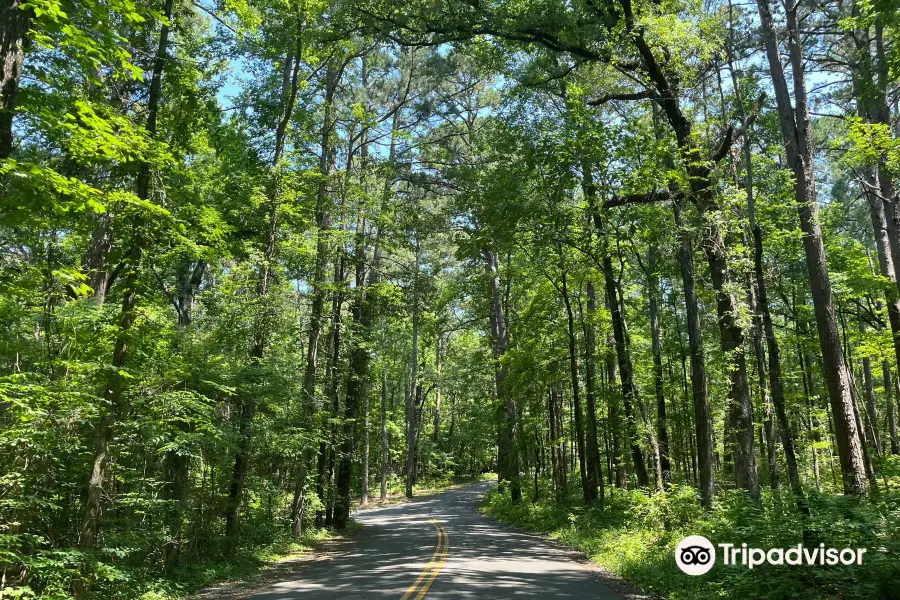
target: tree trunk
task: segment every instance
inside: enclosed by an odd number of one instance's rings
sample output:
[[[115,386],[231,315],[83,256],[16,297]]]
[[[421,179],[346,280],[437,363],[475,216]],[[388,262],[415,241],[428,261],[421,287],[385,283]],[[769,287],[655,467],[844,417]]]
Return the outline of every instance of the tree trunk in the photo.
[[[111,274],[107,265],[108,257],[113,241],[111,227],[112,215],[107,212],[99,216],[97,225],[92,236],[90,248],[85,259],[85,264],[88,275],[87,283],[93,291],[92,295],[95,303],[99,306],[103,306],[111,281]]]
[[[84,507],[84,517],[78,544],[81,549],[94,548],[98,532],[103,490],[109,456],[109,448],[120,413],[124,410],[122,397],[126,381],[123,373],[137,307],[137,291],[144,241],[144,225],[142,217],[134,217],[132,239],[126,255],[127,272],[110,376],[104,389],[104,400],[107,407],[103,413],[96,434],[96,444]],[[16,13],[0,13],[0,34],[0,50],[4,64],[2,87],[4,111],[13,110],[22,61],[17,54],[22,52],[21,46],[24,33],[17,30],[28,27],[27,13],[18,9],[19,3],[3,5]],[[161,30],[149,88],[146,129],[151,138],[156,136],[161,87],[169,40],[169,22],[172,14],[173,0],[166,0]],[[150,164],[143,162],[139,167],[136,185],[136,195],[143,201],[150,200],[151,186]],[[4,128],[11,127],[12,116],[11,112],[1,112],[0,117],[0,135],[7,135]],[[6,147],[7,141],[0,139],[0,159],[8,157],[10,148]],[[11,130],[7,140],[11,143]]]
[[[415,257],[412,302],[413,302],[412,317],[411,383],[406,398],[406,428],[407,448],[406,471],[406,498],[412,498],[415,477],[416,455],[418,436],[418,425],[417,410],[419,405],[420,393],[418,381],[418,348],[419,326],[418,293],[418,286],[421,255],[419,240],[417,235],[415,245]]]
[[[388,203],[390,199],[393,182],[393,177],[386,177],[383,190],[373,251],[372,266],[369,275],[369,287],[377,285],[381,279],[382,241],[385,225],[384,219]],[[381,430],[382,452],[380,496],[381,502],[387,499],[387,483],[389,471],[389,439],[387,427],[387,411],[386,407],[387,395],[387,378],[386,367],[382,366],[381,416]],[[388,165],[392,166],[396,158],[396,133],[399,129],[401,122],[401,109],[409,88],[401,103],[396,107],[394,111],[388,157]]]
[[[589,281],[587,285],[587,308],[589,317],[585,327],[585,339],[586,353],[585,358],[586,368],[586,395],[587,415],[586,424],[587,430],[586,439],[587,461],[589,480],[592,486],[598,486],[599,500],[602,506],[605,500],[605,492],[598,441],[597,430],[596,381],[596,353],[595,322],[597,311],[595,288],[593,282]]]
[[[364,507],[368,505],[369,497],[369,481],[370,459],[370,448],[369,415],[370,409],[368,393],[365,398],[363,409],[364,420],[363,423],[363,443],[361,473],[360,500],[360,505]]]
[[[329,449],[323,434],[323,438],[318,447],[316,466],[316,494],[321,503],[321,507],[316,511],[315,522],[315,527],[324,527],[326,518],[326,486],[328,482],[326,476],[326,466],[328,461]],[[303,481],[300,477],[300,471],[298,467],[298,477],[295,483],[295,502],[302,501],[302,487]]]
[[[174,449],[166,452],[164,459],[165,486],[163,495],[169,503],[167,518],[170,538],[166,552],[165,567],[166,571],[179,566],[183,541],[184,514],[187,507],[189,480],[190,456],[182,449]],[[179,278],[179,290],[177,299],[179,333],[185,332],[191,324],[194,299],[202,281],[202,277],[207,265],[205,261],[199,260],[190,268],[191,263],[185,263],[184,271]],[[187,434],[189,429],[186,423],[180,420],[177,426],[183,434]]]
[[[443,348],[443,334],[439,333],[437,337],[436,348],[436,360],[435,364],[436,376],[438,381],[435,390],[435,406],[433,424],[433,441],[436,449],[440,449],[441,436],[440,434],[441,412],[441,392],[440,383]]]
[[[765,443],[770,482],[770,487],[777,493],[780,486],[780,479],[774,435],[773,409],[768,387],[767,378],[766,358],[763,343],[762,326],[759,302],[757,296],[758,284],[751,280],[748,285],[749,291],[749,299],[750,309],[753,316],[752,339],[757,370],[758,386],[763,413],[763,430],[765,434]]]
[[[252,430],[252,425],[256,409],[255,399],[247,398],[237,407],[240,411],[238,425],[238,446],[234,456],[234,462],[226,507],[226,522],[225,526],[226,548],[226,553],[230,555],[236,551],[239,545],[240,523],[240,506],[247,472],[251,446]]]
[[[293,69],[290,79],[290,94],[283,99],[282,113],[276,130],[275,147],[273,162],[273,178],[270,185],[268,208],[268,226],[265,234],[263,259],[260,265],[256,292],[259,299],[266,299],[273,275],[274,260],[277,247],[278,211],[281,183],[282,159],[288,122],[291,117],[299,85],[299,58],[302,45],[302,31],[303,25],[301,20],[298,24],[294,53]],[[249,396],[240,401],[239,433],[240,437],[232,471],[232,479],[226,506],[226,553],[231,555],[238,549],[240,534],[240,508],[250,455],[253,421],[256,410],[256,398]],[[261,307],[254,316],[253,331],[254,340],[250,352],[251,364],[258,368],[262,360],[270,332],[269,313]]]
[[[707,222],[708,233],[703,237],[702,245],[708,260],[713,287],[716,292],[716,300],[722,350],[726,358],[731,382],[728,400],[726,423],[732,426],[734,438],[734,466],[737,485],[747,491],[752,500],[757,501],[760,496],[753,421],[753,409],[749,393],[749,385],[745,354],[743,348],[744,337],[742,329],[737,320],[737,303],[728,288],[729,278],[725,250],[725,241],[713,215]],[[702,210],[705,215],[712,211]]]
[[[667,489],[671,480],[671,466],[669,452],[669,437],[664,392],[662,356],[662,338],[659,317],[659,301],[658,297],[659,285],[656,273],[656,245],[650,245],[648,257],[647,290],[649,301],[651,336],[651,348],[653,357],[654,373],[654,386],[657,405],[659,453],[663,484]]]
[[[796,110],[792,107],[771,12],[767,0],[757,0],[757,4],[778,108],[779,120],[788,163],[794,175],[794,190],[803,237],[803,243],[809,275],[822,355],[832,411],[845,493],[865,495],[868,489],[861,437],[855,422],[850,379],[838,332],[821,230],[818,219],[818,207],[814,180],[813,149],[802,52],[796,4],[787,10],[786,19],[789,37],[788,44],[793,77]]]
[[[588,319],[582,318],[585,342],[586,403],[587,407],[586,432],[586,462],[588,471],[587,476],[592,498],[598,498],[602,507],[605,494],[597,434],[596,381],[596,349],[595,326],[597,315],[596,295],[593,281],[588,281],[586,286]],[[596,186],[593,180],[592,164],[586,160],[582,164],[583,177],[582,186],[589,205],[588,230],[591,231],[590,222],[596,210]],[[594,236],[589,232],[588,237],[589,245]],[[593,233],[599,235],[599,231],[594,230]]]
[[[889,361],[885,360],[882,363],[883,378],[885,393],[885,399],[887,407],[887,424],[890,441],[890,452],[895,455],[900,455],[900,440],[898,440],[897,420],[895,411],[893,395],[893,386],[891,369]]]
[[[679,232],[680,241],[679,260],[685,297],[686,321],[691,368],[691,376],[695,431],[697,448],[697,462],[702,506],[706,508],[712,507],[715,497],[714,466],[714,446],[712,436],[712,425],[705,367],[705,355],[703,347],[699,309],[694,277],[693,251],[689,232],[682,226],[681,217],[683,208],[680,201],[676,201],[674,205],[675,222]]]
[[[612,319],[616,353],[621,380],[622,394],[625,411],[627,433],[629,438],[633,463],[638,485],[642,487],[649,487],[649,480],[643,454],[639,442],[639,436],[634,408],[636,393],[633,378],[633,367],[626,343],[624,320],[620,307],[611,259],[607,252],[602,261],[606,290]]]
[[[505,418],[501,428],[501,437],[499,446],[502,450],[503,465],[502,470],[509,479],[512,503],[520,503],[522,498],[518,449],[516,434],[517,411],[514,397],[506,384],[508,373],[508,366],[501,361],[508,349],[508,341],[506,323],[501,296],[499,272],[496,254],[484,247],[482,251],[485,272],[489,280],[491,303],[491,325],[493,344],[495,383],[497,396],[501,409],[505,407]]]
[[[30,28],[33,12],[31,8],[22,9],[24,2],[20,0],[0,0],[0,69],[0,130],[0,161],[9,158],[13,150],[13,120],[17,104],[20,80],[24,63],[24,54],[28,42],[27,35]]]
[[[580,398],[580,389],[577,358],[576,337],[574,323],[574,317],[568,292],[566,269],[562,271],[561,294],[566,308],[570,375],[571,381],[578,460],[584,501],[587,505],[591,503],[597,498],[597,483],[591,480],[586,463],[586,451],[583,410]]]
[[[621,489],[627,489],[627,481],[623,458],[621,451],[618,403],[616,364],[617,358],[613,333],[609,332],[607,336],[605,356],[604,360],[605,364],[607,383],[607,424],[612,442],[611,467],[615,473],[615,485]],[[611,306],[612,300],[609,296],[607,289],[606,299],[608,310]]]
[[[900,366],[900,294],[898,290],[893,257],[891,252],[887,229],[886,217],[884,213],[884,204],[881,199],[871,193],[866,193],[869,205],[879,265],[880,274],[888,280],[888,284],[885,288],[885,299],[892,338],[895,360]],[[891,453],[897,454],[896,420],[892,397],[892,393],[890,365],[886,361],[884,369],[885,393],[888,411],[888,429],[891,440]]]
[[[380,499],[383,503],[387,498],[387,484],[389,468],[389,438],[387,424],[387,378],[386,367],[382,366],[382,373],[381,398],[381,447],[382,451],[381,466]]]
[[[337,521],[345,516],[349,519],[349,486],[347,490],[346,506],[343,492],[340,488],[342,461],[352,457],[352,437],[348,440],[348,435],[353,435],[355,431],[353,420],[348,417],[350,397],[346,394],[344,410],[342,414],[340,398],[341,379],[339,366],[342,343],[342,318],[345,284],[345,254],[341,248],[339,258],[335,260],[334,271],[334,292],[332,298],[331,336],[332,350],[326,370],[326,396],[332,398],[332,414],[335,421],[332,427],[332,433],[329,463],[329,501],[326,510],[326,526],[344,527],[346,521],[339,525]],[[343,207],[340,221],[343,221]]]
[[[798,339],[798,361],[800,368],[806,406],[807,418],[807,433],[812,456],[814,477],[817,491],[821,491],[819,454],[815,444],[821,442],[820,423],[818,419],[813,413],[816,403],[813,395],[814,391],[812,381],[811,366],[803,349],[802,342]],[[798,331],[798,338],[805,328],[794,318]]]
[[[871,364],[871,359],[867,356],[862,359],[863,365],[863,381],[866,399],[865,408],[865,425],[867,441],[869,445],[875,452],[876,456],[881,456],[881,442],[879,438],[874,381]],[[865,324],[860,319],[859,324],[860,331],[864,340],[866,332]]]
[[[758,382],[764,413],[764,426],[766,441],[767,458],[770,474],[770,484],[773,490],[777,490],[779,486],[779,476],[772,418],[772,405],[767,377],[765,354],[762,341],[763,320],[767,319],[771,328],[762,263],[763,258],[761,232],[756,222],[752,155],[751,144],[750,122],[745,111],[739,83],[736,78],[731,52],[734,44],[733,30],[730,26],[731,44],[728,54],[728,65],[732,80],[744,134],[742,142],[742,150],[746,174],[743,186],[746,194],[749,225],[754,237],[754,276],[750,281],[749,292],[752,315],[752,338],[757,367]],[[772,394],[780,396],[774,402],[783,406],[784,400],[781,386],[780,361],[777,344],[774,334],[770,338],[767,333],[766,338],[771,347],[770,352],[775,358],[769,378],[772,382]],[[796,467],[790,430],[784,422],[782,429],[782,438],[787,437],[787,443],[783,443],[787,456],[789,475],[792,487],[797,494],[802,493]]]
[[[559,414],[558,399],[555,390],[556,383],[552,381],[547,390],[548,439],[550,447],[550,454],[554,497],[557,502],[563,501],[565,496],[565,461],[561,454],[562,444],[562,435],[558,428]]]
[[[891,80],[889,58],[884,41],[884,15],[875,12],[872,25],[863,19],[863,26],[847,30],[847,36],[856,49],[857,55],[852,74],[853,91],[857,101],[857,114],[869,123],[884,125],[896,137],[899,133],[891,128],[891,120],[888,91]],[[892,283],[900,280],[900,200],[897,196],[892,173],[879,160],[867,175],[864,190],[871,205],[878,203],[877,211],[885,216],[883,241],[890,269],[890,276],[882,272]],[[854,3],[852,17],[860,17],[859,8]],[[874,37],[869,33],[874,24]],[[881,241],[876,236],[876,246]],[[874,57],[872,53],[873,44],[875,49]]]
[[[665,115],[674,133],[690,186],[690,197],[707,221],[702,245],[706,255],[713,287],[716,293],[717,311],[722,349],[727,359],[731,382],[729,397],[729,418],[735,424],[736,444],[735,462],[738,484],[746,490],[754,500],[759,498],[759,487],[750,398],[745,356],[743,352],[743,331],[737,319],[737,306],[730,289],[727,265],[726,241],[718,224],[720,209],[715,201],[712,168],[725,154],[732,141],[730,134],[723,139],[722,146],[712,157],[712,164],[704,156],[693,135],[691,122],[683,112],[673,85],[644,36],[643,30],[637,27],[630,0],[619,0],[624,13],[625,31],[631,36],[658,97],[657,103]]]
[[[312,280],[309,282],[313,292],[311,307],[306,362],[302,387],[303,421],[304,426],[310,426],[316,402],[316,395],[318,348],[321,335],[325,296],[325,270],[328,257],[327,231],[330,223],[327,188],[331,165],[332,145],[332,136],[334,125],[333,108],[334,96],[341,77],[342,69],[332,60],[327,67],[323,122],[321,137],[319,165],[320,179],[317,192],[316,209],[316,256]],[[300,516],[309,465],[313,459],[314,447],[308,446],[302,449],[297,484],[302,493],[295,495],[296,500],[292,503],[291,518],[293,536],[299,537],[302,527]]]
[[[373,295],[368,291],[366,283],[366,203],[362,199],[358,211],[354,244],[355,290],[356,295],[353,308],[353,334],[350,355],[350,371],[347,384],[344,430],[344,435],[338,481],[339,504],[340,508],[335,524],[339,528],[345,527],[349,519],[350,507],[351,467],[356,434],[356,418],[360,406],[364,405],[366,425],[364,432],[365,437],[363,463],[361,505],[368,503],[368,417],[369,369],[370,357],[368,346],[370,342],[375,309]],[[367,132],[362,132],[361,161],[363,170],[367,167],[368,151]],[[366,90],[368,83],[367,59],[363,55],[361,73],[362,87]],[[348,152],[348,173],[350,169],[349,162],[353,152]],[[376,275],[370,283],[378,283]]]

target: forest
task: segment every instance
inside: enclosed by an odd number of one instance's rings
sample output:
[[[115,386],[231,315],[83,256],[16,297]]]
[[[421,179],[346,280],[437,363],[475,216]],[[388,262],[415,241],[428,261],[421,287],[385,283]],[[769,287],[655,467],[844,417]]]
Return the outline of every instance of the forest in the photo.
[[[349,528],[358,507],[496,473],[483,509],[497,519],[556,536],[650,593],[669,598],[899,598],[900,582],[900,5],[896,0],[246,0],[0,0],[0,598],[179,598],[270,556]],[[701,533],[771,546],[804,543],[869,548],[862,565],[803,569],[718,570],[703,579],[681,575],[670,556],[679,538]]]

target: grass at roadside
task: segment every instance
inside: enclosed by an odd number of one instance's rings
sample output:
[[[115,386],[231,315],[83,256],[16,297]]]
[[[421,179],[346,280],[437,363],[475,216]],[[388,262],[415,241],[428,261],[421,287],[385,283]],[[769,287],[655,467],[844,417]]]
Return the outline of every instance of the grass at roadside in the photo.
[[[267,573],[286,561],[295,560],[308,554],[327,541],[335,539],[338,535],[325,529],[310,528],[298,541],[288,536],[280,537],[270,543],[242,551],[231,559],[190,564],[174,571],[164,578],[149,581],[140,600],[173,600],[190,597],[216,597],[204,595],[194,596],[192,595],[211,586],[239,582],[243,585],[251,586],[266,579]]]
[[[794,506],[765,497],[761,508],[748,505],[738,492],[721,492],[714,511],[701,511],[695,489],[675,486],[668,493],[649,497],[639,491],[617,492],[607,500],[605,509],[583,507],[575,503],[556,503],[550,500],[512,505],[508,493],[493,490],[484,498],[483,511],[497,520],[549,536],[585,553],[589,558],[649,593],[674,600],[738,598],[869,599],[900,599],[900,494],[884,494],[877,501],[859,502],[840,496],[809,495],[811,515],[807,523],[808,546],[869,548],[862,566],[760,566],[750,570],[744,566],[716,565],[710,573],[695,578],[682,573],[674,562],[674,549],[680,540],[690,534],[704,535],[715,544],[728,542],[762,548],[788,548],[802,542],[803,519]],[[544,490],[543,498],[550,498],[549,490]]]

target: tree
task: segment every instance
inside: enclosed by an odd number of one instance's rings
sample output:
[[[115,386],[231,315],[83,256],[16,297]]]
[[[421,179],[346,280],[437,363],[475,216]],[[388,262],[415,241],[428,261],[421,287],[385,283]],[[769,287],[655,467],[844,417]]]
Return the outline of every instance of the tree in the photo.
[[[799,5],[787,10],[788,48],[794,83],[794,101],[797,106],[792,106],[779,50],[771,12],[768,4],[761,0],[757,2],[778,111],[779,119],[787,160],[794,177],[794,189],[800,222],[804,235],[803,240],[819,335],[840,458],[845,490],[849,493],[864,495],[868,490],[861,445],[850,388],[851,383],[838,333],[821,231],[817,218],[817,211],[811,129],[802,52],[799,36],[798,15]]]

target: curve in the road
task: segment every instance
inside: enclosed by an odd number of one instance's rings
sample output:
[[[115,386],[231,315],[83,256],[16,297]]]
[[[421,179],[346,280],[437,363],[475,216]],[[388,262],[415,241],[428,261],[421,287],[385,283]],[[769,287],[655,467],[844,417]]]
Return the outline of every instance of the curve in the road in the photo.
[[[571,553],[551,545],[541,538],[502,525],[481,514],[478,505],[491,484],[483,482],[410,502],[359,511],[355,517],[364,527],[332,553],[317,557],[295,571],[289,579],[268,586],[257,593],[245,596],[254,600],[399,600],[494,600],[509,599],[624,600],[607,585],[601,575],[573,560]]]

